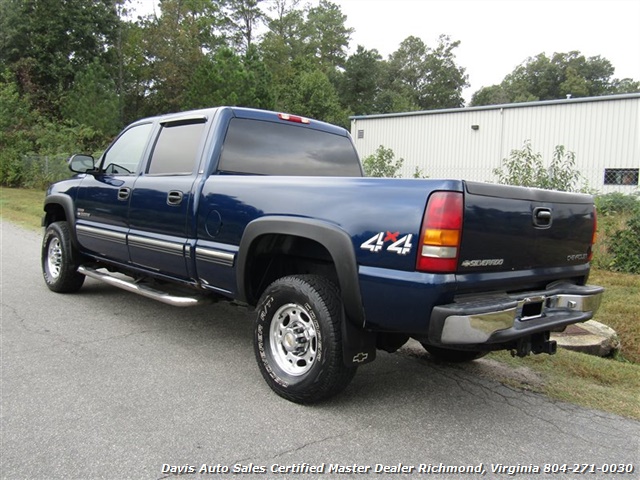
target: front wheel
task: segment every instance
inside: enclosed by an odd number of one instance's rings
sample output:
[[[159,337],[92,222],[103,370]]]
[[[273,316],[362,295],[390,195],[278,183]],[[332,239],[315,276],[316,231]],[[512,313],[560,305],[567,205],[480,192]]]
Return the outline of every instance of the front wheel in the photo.
[[[424,343],[422,343],[423,348],[433,357],[438,360],[454,363],[463,363],[472,361],[487,355],[488,352],[471,350],[457,350],[437,347]]]
[[[71,236],[67,222],[54,222],[47,227],[44,235],[41,254],[41,259],[43,275],[45,282],[50,290],[60,293],[70,293],[78,291],[84,282],[85,276],[77,272],[77,253],[74,249],[71,242]]]
[[[270,387],[283,398],[298,403],[313,403],[331,397],[342,391],[352,379],[357,368],[346,366],[343,360],[341,326],[343,311],[339,294],[336,286],[324,277],[313,275],[300,275],[281,278],[274,282],[265,290],[258,304],[254,342],[254,351],[261,373]]]

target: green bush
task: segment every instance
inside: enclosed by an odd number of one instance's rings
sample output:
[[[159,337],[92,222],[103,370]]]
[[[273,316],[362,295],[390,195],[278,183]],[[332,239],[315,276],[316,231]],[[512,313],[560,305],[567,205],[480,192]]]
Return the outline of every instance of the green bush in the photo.
[[[638,216],[640,216],[640,199],[637,194],[631,195],[615,192],[602,195],[598,195],[595,199],[598,215],[598,232],[597,241],[594,250],[593,266],[603,269],[631,273],[637,273],[637,266],[640,254],[638,247],[638,233],[634,234],[634,224],[637,229]]]
[[[0,185],[10,187],[18,187],[22,186],[26,175],[24,164],[22,161],[19,150],[13,146],[9,148],[0,149]]]
[[[398,178],[398,172],[402,167],[404,160],[401,158],[395,161],[395,155],[392,149],[380,145],[374,154],[367,156],[363,161],[363,167],[366,177],[379,177]]]
[[[638,195],[629,195],[618,192],[615,192],[597,196],[595,201],[599,216],[607,216],[623,214],[624,215],[628,215],[633,214],[636,210],[640,208],[640,203]]]
[[[503,160],[501,167],[493,170],[494,175],[498,176],[498,183],[502,184],[574,192],[588,192],[589,188],[581,174],[577,171],[575,153],[567,150],[561,144],[555,147],[553,157],[548,167],[545,164],[540,153],[534,152],[530,140],[526,140],[521,149],[515,149],[511,151],[509,157]]]
[[[611,269],[615,271],[636,274],[640,274],[640,209],[636,208],[632,216],[626,223],[626,228],[620,230],[614,235],[610,239],[609,249],[612,255]]]
[[[9,73],[0,71],[0,185],[10,187],[44,188],[53,181],[69,177],[70,173],[65,164],[66,159],[70,154],[91,152],[104,147],[117,129],[113,119],[103,119],[110,124],[109,129],[101,130],[103,125],[96,121],[96,126],[88,126],[77,121],[62,121],[48,117],[35,108],[28,95],[21,94],[16,82]],[[106,117],[106,113],[96,110],[97,100],[90,97],[85,104],[84,114],[91,110],[93,116]],[[80,116],[80,104],[73,104],[74,110]],[[113,104],[108,109],[113,110]]]

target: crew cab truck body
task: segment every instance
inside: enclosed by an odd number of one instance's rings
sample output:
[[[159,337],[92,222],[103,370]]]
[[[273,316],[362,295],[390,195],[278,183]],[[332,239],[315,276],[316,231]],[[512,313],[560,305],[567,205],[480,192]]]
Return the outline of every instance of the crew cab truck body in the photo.
[[[74,177],[51,185],[44,204],[42,262],[44,278],[51,291],[77,292],[86,275],[178,307],[224,298],[256,306],[255,355],[264,378],[275,392],[291,401],[308,403],[332,396],[346,387],[360,364],[374,360],[376,349],[395,351],[413,336],[433,355],[451,361],[470,361],[492,350],[509,349],[520,355],[556,352],[548,333],[591,318],[598,309],[603,288],[586,285],[596,222],[592,196],[452,180],[364,178],[351,138],[344,129],[300,117],[242,108],[223,107],[142,119],[126,128],[98,160],[79,154],[69,160]]]

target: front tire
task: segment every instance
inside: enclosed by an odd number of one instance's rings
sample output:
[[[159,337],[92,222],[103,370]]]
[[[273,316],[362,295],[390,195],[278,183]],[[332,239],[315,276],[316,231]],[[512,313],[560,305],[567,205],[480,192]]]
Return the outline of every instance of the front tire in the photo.
[[[324,277],[313,275],[297,275],[282,278],[274,282],[265,290],[258,304],[254,342],[254,351],[261,373],[272,390],[285,399],[298,403],[313,403],[329,398],[344,390],[355,374],[357,367],[347,367],[343,360],[341,326],[343,311],[339,293],[335,285]]]
[[[78,291],[83,284],[85,276],[77,272],[77,259],[78,255],[71,243],[71,236],[67,222],[62,221],[50,224],[47,228],[44,235],[41,254],[41,260],[43,275],[46,284],[49,289],[55,292],[62,293],[70,293]]]

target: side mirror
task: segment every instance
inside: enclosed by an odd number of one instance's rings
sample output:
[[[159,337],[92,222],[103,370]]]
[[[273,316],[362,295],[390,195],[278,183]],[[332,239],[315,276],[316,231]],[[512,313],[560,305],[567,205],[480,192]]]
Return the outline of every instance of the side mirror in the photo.
[[[95,170],[95,161],[93,157],[89,155],[83,154],[75,154],[69,159],[68,164],[70,170],[76,173],[89,173]]]

